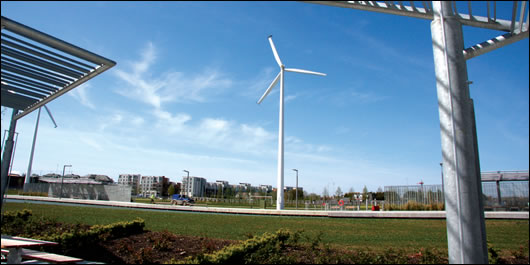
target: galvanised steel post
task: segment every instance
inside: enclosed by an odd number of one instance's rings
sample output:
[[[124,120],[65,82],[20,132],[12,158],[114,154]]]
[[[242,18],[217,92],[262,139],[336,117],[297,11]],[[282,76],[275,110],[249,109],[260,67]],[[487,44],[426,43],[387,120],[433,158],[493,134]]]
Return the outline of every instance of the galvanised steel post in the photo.
[[[63,196],[63,189],[64,179],[65,169],[66,167],[70,167],[73,165],[64,165],[63,167],[63,171],[61,183],[60,196],[61,199]]]
[[[26,178],[25,183],[30,183],[31,172],[32,170],[32,165],[37,135],[40,117],[40,115],[42,107],[40,107],[38,111],[37,119],[35,127],[34,135],[33,140],[31,151],[30,158],[26,175]],[[57,129],[57,125],[51,113],[45,104],[44,106],[49,116],[53,122],[55,126]]]
[[[189,193],[190,195],[190,187],[189,172],[188,170],[184,170],[182,171],[187,173],[187,177],[186,182],[187,180],[186,187],[186,195],[189,199],[190,198]]]
[[[437,88],[443,162],[445,201],[447,225],[449,263],[488,263],[488,257],[486,243],[486,237],[483,213],[483,208],[481,203],[480,174],[477,170],[477,160],[473,126],[474,117],[470,101],[466,61],[463,55],[464,47],[462,29],[462,25],[452,12],[451,2],[439,1],[433,1],[434,18],[431,24],[431,29]]]
[[[30,155],[30,159],[28,165],[27,173],[26,174],[25,183],[30,183],[31,172],[32,168],[33,156],[34,156],[35,146],[38,129],[40,118],[41,108],[39,108],[38,111],[37,117],[34,134],[32,146]]]
[[[296,198],[296,210],[298,207],[298,170],[296,169],[291,169],[296,172],[296,196],[295,194]]]
[[[17,120],[15,118],[19,111],[20,110],[13,109],[7,140],[4,149],[1,166],[1,192],[0,207],[3,211],[3,200],[7,189],[8,177],[9,168],[11,163],[11,159],[13,151],[14,141],[14,135],[15,133]]]

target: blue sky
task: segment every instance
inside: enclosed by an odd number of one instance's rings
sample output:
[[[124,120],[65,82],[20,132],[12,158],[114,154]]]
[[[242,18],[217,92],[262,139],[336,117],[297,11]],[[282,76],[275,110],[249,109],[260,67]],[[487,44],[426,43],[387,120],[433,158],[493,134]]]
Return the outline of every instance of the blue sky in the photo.
[[[181,181],[185,169],[209,181],[226,180],[233,184],[242,183],[276,185],[279,92],[277,87],[260,105],[255,104],[279,70],[267,40],[270,34],[285,66],[327,73],[326,77],[287,73],[285,79],[285,186],[295,186],[295,168],[299,169],[299,185],[309,192],[322,193],[324,186],[332,193],[337,189],[361,191],[364,186],[374,191],[379,187],[419,183],[439,184],[441,155],[440,135],[430,27],[430,21],[412,18],[296,2],[38,2],[1,1],[2,15],[115,61],[118,65],[47,105],[59,126],[55,129],[46,112],[42,112],[32,170],[36,174],[61,173],[64,164],[72,164],[67,172],[82,175],[92,173],[108,175],[115,180],[123,173],[167,176],[173,181]],[[528,38],[467,61],[471,95],[475,102],[481,171],[528,170],[529,152]],[[13,170],[22,173],[27,171],[37,112],[20,119],[16,128],[19,133]],[[497,31],[464,26],[464,39],[466,47],[503,34]],[[2,132],[8,128],[11,110],[2,111]],[[506,18],[512,14],[500,2],[498,18]],[[481,14],[478,6],[473,9],[474,14]]]

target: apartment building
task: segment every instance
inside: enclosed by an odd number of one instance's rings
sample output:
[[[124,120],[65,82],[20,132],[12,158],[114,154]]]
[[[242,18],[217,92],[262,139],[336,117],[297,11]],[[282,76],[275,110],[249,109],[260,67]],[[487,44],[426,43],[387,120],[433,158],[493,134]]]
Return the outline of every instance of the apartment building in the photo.
[[[167,190],[169,186],[169,179],[164,176],[141,176],[139,186],[140,190],[140,194],[144,197],[150,197],[152,194],[156,197],[161,197],[167,195]]]
[[[188,176],[184,177],[183,178],[182,184],[181,195],[182,195],[193,198],[194,197],[203,197],[205,196],[206,188],[206,183],[207,183],[205,178],[191,176],[187,177]]]
[[[126,185],[131,186],[131,195],[137,195],[140,181],[141,174],[120,174],[118,180],[118,184],[121,185]]]

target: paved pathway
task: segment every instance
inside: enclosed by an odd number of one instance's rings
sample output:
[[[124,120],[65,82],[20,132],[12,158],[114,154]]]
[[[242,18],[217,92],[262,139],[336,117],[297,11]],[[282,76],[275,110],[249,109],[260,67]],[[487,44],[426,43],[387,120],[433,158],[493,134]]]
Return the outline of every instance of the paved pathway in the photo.
[[[201,206],[181,206],[162,204],[151,204],[127,202],[92,200],[86,200],[63,198],[40,197],[34,196],[7,195],[8,199],[27,201],[38,201],[58,203],[64,203],[85,205],[106,206],[145,209],[154,209],[172,211],[199,212],[210,213],[244,214],[265,215],[292,216],[321,217],[348,218],[403,218],[426,219],[445,219],[445,211],[329,211],[307,210],[283,210],[279,211],[274,209],[229,208]],[[529,219],[529,212],[488,212],[485,212],[485,219]]]

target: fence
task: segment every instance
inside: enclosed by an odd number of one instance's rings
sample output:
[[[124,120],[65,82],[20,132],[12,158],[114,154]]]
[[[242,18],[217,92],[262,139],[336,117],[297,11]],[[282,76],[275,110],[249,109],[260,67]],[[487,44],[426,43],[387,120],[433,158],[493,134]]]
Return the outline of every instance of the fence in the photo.
[[[367,210],[371,210],[373,206],[379,206],[383,210],[385,201],[371,200],[366,201],[366,200],[361,201],[353,200],[349,198],[339,198],[341,199],[318,200],[298,200],[298,208],[296,205],[296,200],[284,200],[284,208],[304,210],[348,211]],[[276,200],[273,198],[255,198],[254,195],[252,199],[246,198],[235,198],[229,199],[202,197],[195,197],[194,199],[196,203],[210,205],[208,206],[224,205],[228,205],[231,207],[240,207],[259,208],[276,209]],[[342,205],[338,202],[341,200],[344,201]]]
[[[384,186],[384,192],[385,204],[389,207],[401,209],[408,209],[412,204],[427,205],[436,210],[440,210],[443,208],[444,200],[444,195],[442,185],[412,185],[410,186]]]
[[[528,211],[529,207],[529,190],[528,171],[507,171],[503,172],[490,172],[482,173],[482,188],[485,210],[523,210]],[[409,186],[384,186],[385,200],[385,204],[399,209],[405,209],[407,206],[415,204],[420,205],[437,205],[445,203],[442,185],[413,185]]]

